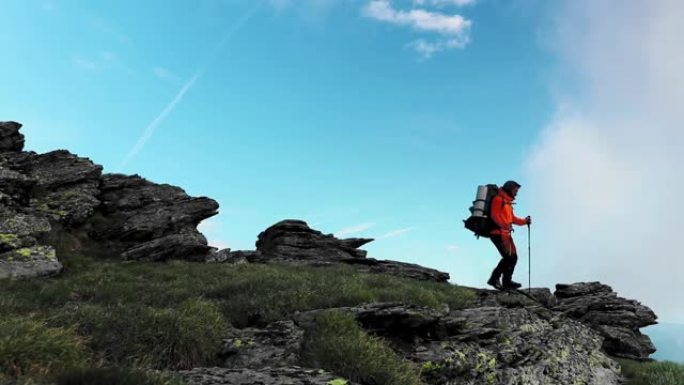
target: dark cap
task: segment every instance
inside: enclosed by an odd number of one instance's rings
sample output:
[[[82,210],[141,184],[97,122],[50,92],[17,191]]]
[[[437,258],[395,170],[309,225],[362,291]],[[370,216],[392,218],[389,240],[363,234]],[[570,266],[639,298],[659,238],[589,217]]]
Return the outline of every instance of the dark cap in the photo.
[[[520,184],[514,181],[510,180],[508,181],[506,181],[502,187],[503,188],[507,190],[511,190],[516,187],[520,188],[521,186]]]
[[[508,181],[507,181],[503,184],[502,189],[508,193],[509,195],[513,195],[513,189],[517,187],[518,188],[522,187],[521,186],[520,184],[514,181],[510,180]]]

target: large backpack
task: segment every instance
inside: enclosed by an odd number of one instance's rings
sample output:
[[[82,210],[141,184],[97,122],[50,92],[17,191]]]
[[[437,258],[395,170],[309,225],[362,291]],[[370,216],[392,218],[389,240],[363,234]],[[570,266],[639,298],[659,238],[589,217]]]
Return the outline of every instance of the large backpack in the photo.
[[[489,238],[491,231],[497,229],[498,225],[491,219],[491,203],[494,197],[498,194],[499,190],[498,186],[494,184],[478,186],[475,202],[473,200],[473,206],[469,208],[471,215],[468,219],[464,220],[464,227],[472,231],[477,238],[482,237]]]

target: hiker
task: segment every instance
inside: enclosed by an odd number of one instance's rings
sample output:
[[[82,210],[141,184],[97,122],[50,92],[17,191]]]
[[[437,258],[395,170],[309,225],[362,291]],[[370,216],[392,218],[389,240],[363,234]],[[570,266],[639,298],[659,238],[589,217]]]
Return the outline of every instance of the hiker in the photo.
[[[492,286],[498,289],[518,289],[522,284],[512,281],[513,274],[518,258],[516,248],[512,236],[513,224],[520,226],[531,224],[531,217],[521,218],[516,217],[513,211],[513,202],[521,186],[516,181],[507,181],[499,190],[497,195],[492,198],[491,207],[491,218],[497,226],[490,234],[490,238],[502,257],[487,283]],[[499,279],[503,276],[502,282]]]

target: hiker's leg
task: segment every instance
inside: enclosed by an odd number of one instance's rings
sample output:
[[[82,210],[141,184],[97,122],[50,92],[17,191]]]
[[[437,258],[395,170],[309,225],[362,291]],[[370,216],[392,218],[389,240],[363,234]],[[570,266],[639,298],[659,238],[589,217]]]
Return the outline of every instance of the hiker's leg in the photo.
[[[502,261],[503,266],[502,270],[503,274],[503,283],[506,284],[511,282],[515,267],[516,266],[518,257],[516,248],[511,235],[504,235],[501,240],[503,252],[502,255]]]
[[[504,273],[506,266],[504,262],[505,260],[505,247],[502,240],[502,236],[498,235],[491,235],[490,239],[497,249],[500,254],[502,258],[492,272],[490,279],[492,281],[500,279],[501,275]]]

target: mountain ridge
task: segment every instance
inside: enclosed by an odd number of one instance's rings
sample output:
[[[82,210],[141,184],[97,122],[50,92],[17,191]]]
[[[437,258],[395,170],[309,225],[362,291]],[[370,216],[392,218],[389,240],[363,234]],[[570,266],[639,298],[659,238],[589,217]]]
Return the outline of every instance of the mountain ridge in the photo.
[[[637,301],[619,297],[609,286],[596,281],[557,285],[553,293],[547,288],[531,288],[529,298],[517,293],[467,288],[474,300],[460,308],[435,308],[399,302],[376,301],[348,306],[333,306],[299,311],[267,323],[255,316],[244,325],[233,325],[222,350],[216,353],[222,358],[221,368],[192,367],[176,373],[189,384],[251,384],[257,376],[265,383],[330,384],[334,376],[317,372],[319,367],[300,368],[299,364],[317,364],[317,357],[306,359],[302,349],[306,337],[322,322],[330,322],[330,313],[351,319],[366,333],[388,344],[397,355],[419,367],[422,381],[429,384],[466,383],[544,384],[565,383],[618,384],[622,382],[617,364],[611,357],[646,360],[656,349],[640,328],[657,323],[653,311]],[[137,175],[102,174],[102,167],[63,149],[41,154],[23,151],[24,139],[18,122],[0,122],[0,209],[3,219],[0,225],[0,279],[20,280],[59,277],[64,268],[58,250],[76,251],[115,261],[164,262],[177,260],[221,266],[271,265],[307,269],[345,268],[359,274],[384,275],[450,288],[448,273],[414,264],[370,258],[359,248],[373,239],[356,238],[340,239],[309,227],[304,220],[286,219],[272,225],[258,235],[254,251],[211,248],[196,226],[203,220],[218,213],[219,203],[208,197],[190,197],[179,187],[151,182]]]

